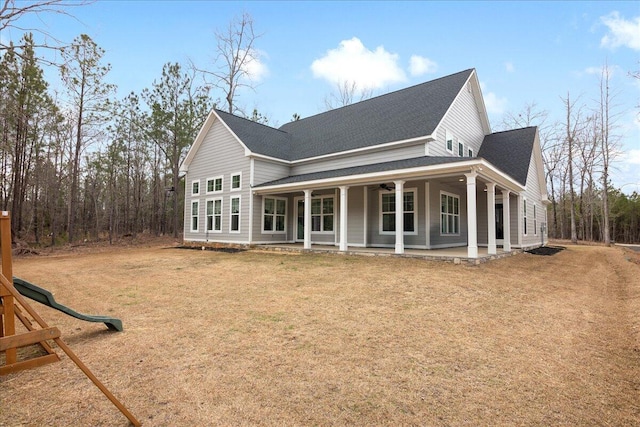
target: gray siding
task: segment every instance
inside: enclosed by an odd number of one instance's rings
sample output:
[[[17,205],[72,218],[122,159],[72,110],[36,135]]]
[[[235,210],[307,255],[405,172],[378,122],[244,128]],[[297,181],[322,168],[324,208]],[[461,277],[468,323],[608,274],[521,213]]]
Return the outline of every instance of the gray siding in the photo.
[[[347,240],[348,244],[357,245],[364,245],[364,201],[366,196],[364,187],[355,187],[348,190],[348,233]]]
[[[430,232],[430,236],[431,248],[437,248],[453,246],[467,245],[467,215],[466,186],[453,186],[435,181],[431,181],[430,188],[430,215],[431,219]],[[442,191],[458,196],[460,199],[460,235],[441,235],[441,211],[440,196]]]
[[[424,156],[425,152],[424,143],[420,144],[390,149],[380,152],[355,154],[345,157],[335,158],[317,161],[309,163],[296,165],[292,166],[291,175],[295,175],[330,170],[339,169],[356,166],[386,162]]]
[[[257,185],[286,177],[290,175],[290,168],[288,165],[259,159],[254,159],[254,178],[253,185]]]
[[[448,131],[452,133],[456,139],[462,140],[465,146],[465,151],[464,156],[467,157],[467,148],[472,148],[475,157],[476,156],[484,137],[484,133],[482,126],[475,99],[472,92],[465,86],[462,90],[441,122],[436,131],[436,141],[429,143],[429,154],[433,156],[457,156],[457,145],[454,144],[454,154],[446,150],[446,132]]]
[[[214,241],[236,243],[248,243],[249,220],[248,215],[250,204],[249,198],[250,190],[250,161],[244,154],[244,149],[219,121],[215,121],[210,129],[192,162],[186,175],[184,241]],[[206,200],[222,197],[222,232],[206,232]],[[230,217],[231,197],[241,197],[240,233],[230,233]],[[218,176],[223,176],[223,191],[219,193],[207,194],[206,179]],[[190,212],[192,200],[199,200],[199,225],[197,234],[190,231],[191,219]],[[231,191],[231,175],[241,173],[241,191]],[[200,181],[200,194],[196,196],[191,195],[191,184],[195,179]]]
[[[541,244],[541,237],[540,226],[544,219],[544,206],[541,202],[541,197],[542,190],[539,183],[537,163],[539,160],[532,154],[527,176],[526,190],[524,193],[527,203],[527,235],[522,235],[522,246],[527,247]],[[536,205],[537,227],[534,231],[534,204]],[[520,215],[524,214],[522,205]]]

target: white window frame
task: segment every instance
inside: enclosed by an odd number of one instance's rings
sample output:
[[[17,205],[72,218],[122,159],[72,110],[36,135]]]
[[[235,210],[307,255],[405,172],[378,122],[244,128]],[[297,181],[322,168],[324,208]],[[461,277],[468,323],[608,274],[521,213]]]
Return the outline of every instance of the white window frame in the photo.
[[[199,212],[200,200],[192,200],[191,202],[190,223],[190,232],[198,232],[199,230]],[[194,218],[196,227],[195,228],[193,227],[194,223]],[[195,207],[195,215],[194,212],[194,205]]]
[[[315,234],[334,234],[336,227],[336,198],[332,195],[319,195],[321,196],[312,197],[311,202],[311,232]],[[324,213],[324,201],[331,198],[332,202],[332,213]],[[332,230],[325,230],[325,217],[329,216],[333,217],[332,218]],[[320,200],[320,213],[316,214],[313,213],[313,202]],[[319,230],[313,230],[314,221],[314,217],[319,217]]]
[[[241,191],[242,183],[242,172],[238,172],[238,173],[231,174],[230,179],[230,191],[232,192]],[[239,176],[239,186],[236,188],[233,187],[233,178],[237,176],[238,178]]]
[[[261,230],[263,234],[285,234],[287,229],[287,214],[288,202],[287,198],[279,197],[271,197],[264,196],[262,202],[262,211],[261,226]],[[270,199],[274,200],[274,214],[269,214],[265,213],[266,199]],[[277,200],[285,201],[285,205],[284,214],[277,214]],[[273,228],[272,230],[265,229],[265,216],[273,216],[272,224]],[[284,217],[284,226],[283,230],[276,230],[276,221],[277,217]]]
[[[205,213],[206,221],[205,228],[207,232],[218,233],[222,233],[222,221],[223,203],[223,199],[220,197],[216,198],[206,200],[205,209]],[[220,211],[217,215],[215,212],[215,205],[216,201],[220,201]],[[215,220],[218,216],[220,220],[220,225],[219,229],[215,229]],[[212,211],[210,215],[208,209],[210,201],[212,204]],[[211,217],[211,222],[212,228],[209,228],[209,217]]]
[[[464,157],[464,145],[463,141],[459,140],[458,141],[458,146],[457,153],[459,157]]]
[[[191,194],[192,196],[196,196],[200,195],[200,180],[198,179],[196,180],[192,180],[191,183]],[[197,191],[194,191],[194,185],[197,185]]]
[[[454,144],[455,136],[450,131],[446,130],[445,133],[445,150],[453,154],[454,152]],[[449,143],[451,143],[451,147],[449,147]]]
[[[230,198],[230,208],[229,212],[230,216],[229,227],[229,232],[232,233],[240,233],[241,231],[241,196],[234,196]],[[238,216],[238,228],[237,230],[233,230],[233,218],[234,214]],[[238,212],[236,213],[233,212],[233,201],[237,199],[238,201]]]
[[[534,235],[536,236],[538,235],[537,222],[537,207],[535,203],[533,205],[533,227]]]
[[[224,177],[221,175],[222,176],[217,176],[209,178],[207,178],[206,183],[207,187],[206,190],[206,194],[210,194],[221,193],[223,190]],[[215,184],[217,179],[219,179],[221,184],[220,186],[220,190],[216,190],[215,188]],[[209,191],[208,185],[210,181],[213,181],[213,190]]]
[[[528,235],[527,219],[527,202],[526,198],[523,198],[523,235],[526,236]]]
[[[440,213],[439,211],[440,221],[440,236],[460,236],[461,228],[461,197],[455,194],[443,191],[440,191],[439,199]],[[443,212],[442,207],[442,197],[443,195],[449,198],[457,199],[458,203],[457,205],[458,209],[458,213],[452,212]],[[455,223],[457,220],[457,232],[443,232],[443,215],[448,216],[446,218],[453,217]],[[449,221],[447,219],[447,230],[448,228]],[[445,206],[449,206],[448,201]]]
[[[413,211],[403,211],[403,214],[408,213],[413,213],[413,231],[403,231],[404,235],[418,235],[418,193],[417,188],[403,188],[403,204],[404,202],[404,195],[407,193],[413,193],[413,201],[414,207]],[[382,199],[385,194],[393,196],[395,201],[395,191],[379,190],[379,197],[378,209],[379,217],[379,235],[395,235],[397,231],[383,231],[383,214],[391,214],[391,212],[382,212],[383,206]],[[395,210],[393,212],[395,215]],[[407,224],[403,221],[405,225]]]
[[[469,147],[467,147],[467,151],[468,157],[473,157],[473,149]]]

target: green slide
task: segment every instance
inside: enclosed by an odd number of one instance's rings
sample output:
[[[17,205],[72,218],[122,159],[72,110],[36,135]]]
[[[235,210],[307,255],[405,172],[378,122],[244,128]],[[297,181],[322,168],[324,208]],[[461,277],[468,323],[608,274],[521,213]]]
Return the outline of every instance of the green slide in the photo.
[[[85,321],[94,322],[100,322],[105,324],[110,330],[117,331],[123,331],[122,323],[120,319],[104,316],[84,315],[86,314],[79,313],[68,307],[56,302],[52,294],[47,290],[19,278],[15,277],[13,279],[15,289],[26,297],[43,304],[58,310],[66,314]]]

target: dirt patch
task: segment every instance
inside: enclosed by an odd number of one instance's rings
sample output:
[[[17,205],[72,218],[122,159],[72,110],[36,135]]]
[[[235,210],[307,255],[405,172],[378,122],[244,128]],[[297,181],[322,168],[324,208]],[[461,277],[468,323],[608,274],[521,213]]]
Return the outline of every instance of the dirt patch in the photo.
[[[544,246],[525,251],[527,253],[535,255],[550,256],[554,255],[567,248],[560,246]]]
[[[640,266],[628,261],[620,248],[569,246],[554,257],[513,256],[477,266],[458,265],[421,260],[301,254],[297,256],[250,251],[233,254],[208,251],[168,250],[160,247],[126,248],[15,259],[14,274],[52,291],[58,301],[82,312],[109,315],[123,319],[124,333],[110,333],[104,325],[81,322],[34,303],[41,316],[61,330],[63,338],[104,383],[147,426],[250,425],[635,425],[640,417]],[[0,426],[81,425],[125,426],[126,420],[61,351],[62,362],[0,378]]]
[[[183,249],[196,250],[205,251],[203,250],[210,251],[228,253],[232,254],[246,251],[246,249],[231,247],[227,247],[221,246],[217,247],[211,246],[203,246],[199,247],[195,246],[177,246],[176,249]]]

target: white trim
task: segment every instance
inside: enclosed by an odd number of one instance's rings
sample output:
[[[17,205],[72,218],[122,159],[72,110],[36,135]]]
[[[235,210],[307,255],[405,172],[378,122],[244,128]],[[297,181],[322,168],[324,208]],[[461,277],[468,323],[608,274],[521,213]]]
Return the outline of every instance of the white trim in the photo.
[[[224,176],[222,175],[218,175],[220,176],[217,176],[206,178],[206,185],[205,192],[207,195],[212,194],[218,194],[223,192]],[[215,190],[216,184],[216,180],[218,180],[219,178],[221,183],[220,188],[220,190]],[[209,191],[208,189],[208,185],[210,181],[213,181],[213,190]]]
[[[191,196],[200,196],[201,193],[200,188],[200,179],[195,179],[191,181]],[[198,190],[197,192],[194,192],[194,184],[197,184]]]
[[[446,129],[445,130],[445,151],[449,152],[454,155],[454,145],[456,140],[455,136],[450,130]],[[449,148],[449,141],[451,141],[451,148]]]
[[[456,194],[441,190],[440,190],[438,199],[439,213],[439,233],[441,237],[455,237],[461,235],[461,196]],[[442,233],[442,195],[448,196],[458,200],[457,229],[458,229],[457,233]],[[457,214],[451,213],[444,213],[447,215],[455,215]]]
[[[473,156],[473,148],[469,146],[467,148],[467,157],[468,157],[472,158]]]
[[[229,191],[232,192],[237,192],[242,190],[242,173],[241,171],[239,172],[230,174],[230,184],[229,182],[230,187]],[[239,187],[235,188],[233,188],[233,179],[235,176],[239,176]]]
[[[195,233],[199,232],[199,224],[200,214],[199,216],[200,208],[200,201],[201,200],[197,199],[195,200],[191,200],[190,207],[190,214],[189,218],[190,224],[190,232]],[[194,217],[196,220],[196,227],[194,230],[193,226],[194,222]],[[197,204],[195,216],[194,213],[194,204]]]
[[[229,233],[237,234],[241,233],[242,208],[241,207],[242,204],[240,195],[230,197],[229,210]],[[238,230],[233,230],[232,227],[233,223],[233,219],[232,219],[234,215],[238,215]],[[238,213],[236,214],[232,213],[233,207],[233,202],[234,198],[238,200]]]
[[[368,193],[369,189],[366,185],[363,188],[364,195],[363,193],[363,247],[366,247],[368,242],[368,203],[369,197]]]
[[[253,239],[254,215],[254,195],[250,190],[249,195],[249,213],[248,236],[248,241],[251,243]],[[253,187],[254,183],[255,169],[255,159],[250,158],[250,171],[249,184],[249,188]]]
[[[378,200],[378,212],[379,220],[378,235],[395,235],[397,231],[383,231],[383,221],[382,202],[382,198],[383,194],[395,195],[393,193],[383,189],[378,190],[379,195]],[[412,192],[414,195],[414,232],[403,232],[404,235],[418,235],[418,192],[416,186],[411,188],[403,188],[403,198],[405,193]],[[397,205],[396,210],[397,212]],[[404,214],[404,208],[403,211]]]
[[[348,192],[349,186],[341,186],[340,189],[340,250],[345,252],[348,248],[348,235],[347,231],[348,223]]]
[[[462,140],[458,140],[457,143],[457,148],[456,153],[458,157],[464,157],[465,151],[464,149],[465,145],[463,141]]]
[[[216,197],[214,198],[209,198],[205,200],[205,232],[210,233],[222,233],[223,213],[223,197]],[[218,230],[215,229],[215,216],[216,218],[215,209],[215,202],[219,200],[220,202],[220,215],[219,213],[220,221],[220,229]],[[210,201],[213,202],[212,225],[213,229],[208,229],[208,204]]]
[[[264,234],[275,235],[282,234],[286,234],[287,228],[287,219],[288,199],[284,197],[266,196],[262,196],[262,208],[260,217],[261,223],[261,233]],[[266,199],[274,199],[274,213],[269,215],[273,216],[273,230],[265,230],[264,226],[265,210],[265,205]],[[280,231],[275,229],[276,220],[277,216],[284,216],[284,229]],[[283,200],[285,203],[285,210],[284,215],[277,215],[277,200]]]
[[[522,224],[523,230],[522,235],[524,236],[528,236],[528,220],[527,205],[527,201],[526,196],[522,196]]]
[[[535,201],[533,204],[533,226],[534,236],[536,236],[538,235],[537,224],[537,207]]]

